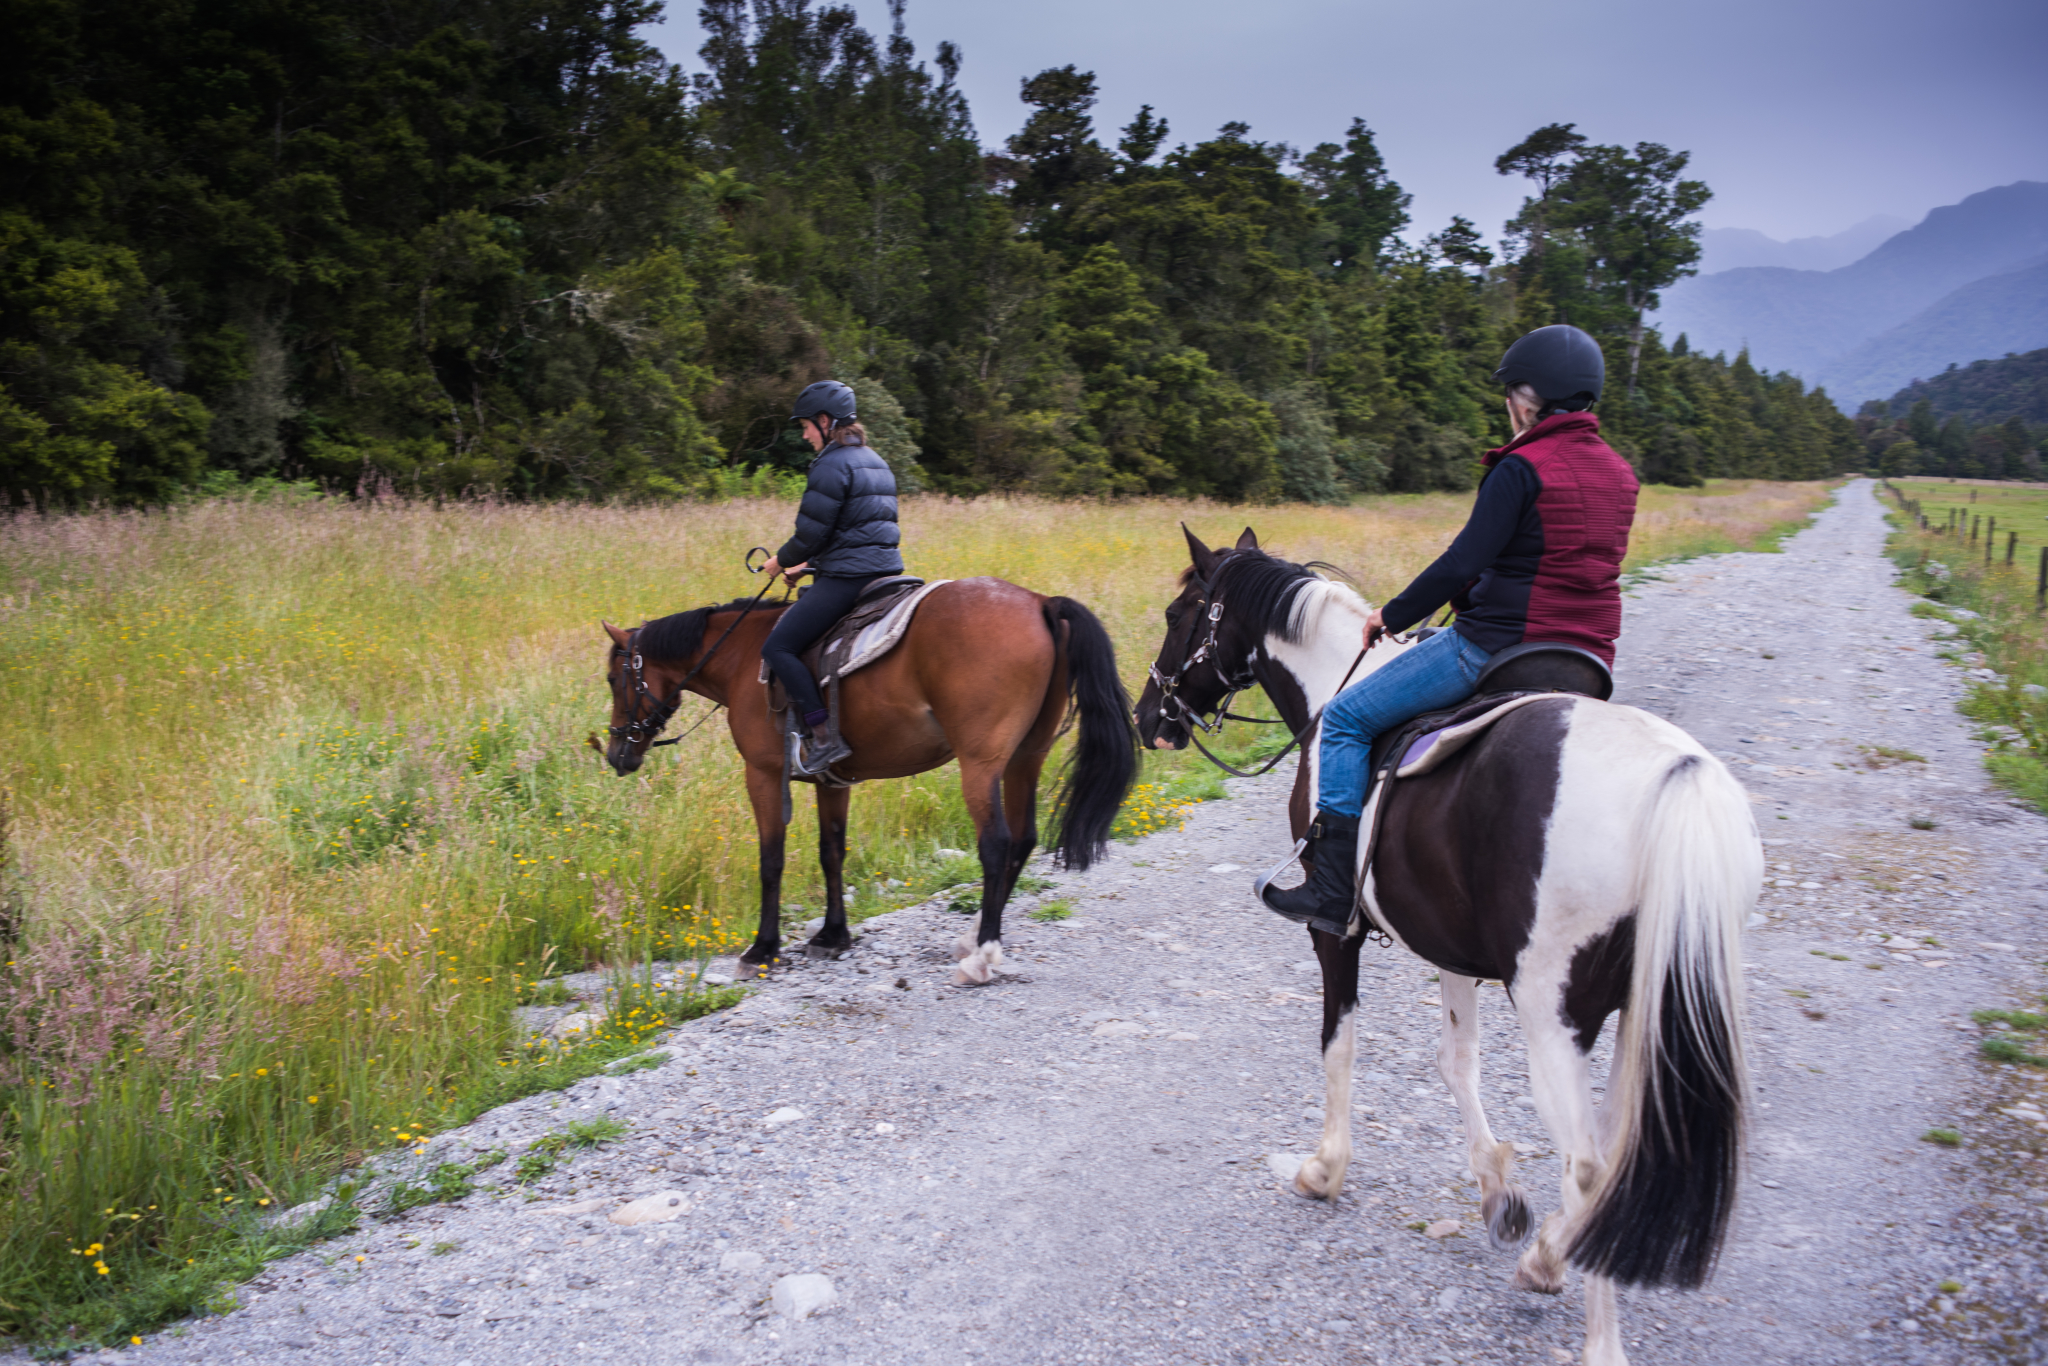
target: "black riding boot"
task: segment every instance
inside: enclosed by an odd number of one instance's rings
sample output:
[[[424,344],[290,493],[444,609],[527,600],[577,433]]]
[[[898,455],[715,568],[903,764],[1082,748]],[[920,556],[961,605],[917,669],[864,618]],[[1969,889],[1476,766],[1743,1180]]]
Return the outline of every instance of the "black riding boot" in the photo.
[[[833,764],[851,756],[851,748],[841,736],[835,718],[824,708],[803,717],[809,733],[802,743],[798,758],[798,768],[806,776],[818,775]]]
[[[1290,920],[1340,936],[1347,933],[1352,916],[1355,897],[1354,871],[1360,825],[1359,818],[1319,812],[1311,825],[1305,853],[1312,854],[1309,877],[1297,888],[1280,889],[1267,884],[1261,896],[1270,909]]]

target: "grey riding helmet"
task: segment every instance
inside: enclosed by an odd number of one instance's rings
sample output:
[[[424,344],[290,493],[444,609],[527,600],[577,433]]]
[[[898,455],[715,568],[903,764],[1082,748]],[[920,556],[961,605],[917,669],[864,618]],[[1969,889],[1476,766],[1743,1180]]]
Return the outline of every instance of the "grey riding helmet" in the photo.
[[[1544,401],[1542,416],[1561,411],[1583,411],[1598,400],[1604,385],[1604,357],[1598,344],[1587,332],[1569,325],[1561,324],[1538,328],[1510,345],[1492,378],[1504,388],[1527,383]]]
[[[797,396],[790,419],[798,421],[822,415],[829,416],[835,425],[855,420],[856,414],[856,399],[853,389],[839,381],[828,380],[810,384]]]

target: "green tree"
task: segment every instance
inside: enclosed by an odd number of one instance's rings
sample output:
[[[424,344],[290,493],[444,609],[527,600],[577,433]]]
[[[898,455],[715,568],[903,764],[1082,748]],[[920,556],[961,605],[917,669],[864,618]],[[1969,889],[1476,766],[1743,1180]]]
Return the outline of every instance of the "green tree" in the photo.
[[[1091,112],[1097,101],[1095,73],[1078,71],[1072,64],[1044,71],[1022,81],[1021,98],[1033,111],[1021,131],[1007,140],[1007,148],[1017,160],[1010,197],[1027,224],[1041,231],[1060,220],[1074,207],[1074,197],[1106,180],[1116,159],[1095,140]],[[1167,132],[1162,121],[1153,137],[1148,105],[1127,140],[1146,154],[1133,160],[1145,161]]]
[[[1536,182],[1539,192],[1507,226],[1509,239],[1523,245],[1531,259],[1540,262],[1549,234],[1549,212],[1552,186],[1564,176],[1572,158],[1587,144],[1587,139],[1575,131],[1575,124],[1546,124],[1497,158],[1494,164],[1498,175],[1519,175]]]
[[[1371,275],[1379,269],[1386,246],[1408,225],[1411,197],[1389,176],[1374,135],[1363,119],[1354,118],[1343,144],[1323,143],[1299,159],[1300,179],[1311,189],[1316,207],[1330,227],[1328,265],[1339,276],[1355,271]]]
[[[1923,450],[1934,450],[1939,443],[1939,426],[1930,401],[1922,399],[1912,405],[1906,420],[1906,427],[1909,435]]]
[[[1702,181],[1681,179],[1690,155],[1653,143],[1637,143],[1632,151],[1616,146],[1581,147],[1565,176],[1551,186],[1552,203],[1546,212],[1549,223],[1573,234],[1582,245],[1599,287],[1620,310],[1628,330],[1628,395],[1635,392],[1644,332],[1643,313],[1657,309],[1660,290],[1698,271],[1700,225],[1691,219],[1712,197]]]
[[[1142,279],[1113,246],[1102,243],[1061,279],[1056,291],[1056,340],[1080,371],[1081,443],[1059,479],[1064,490],[1079,493],[1179,492],[1237,498],[1266,497],[1277,491],[1276,422],[1271,411],[1213,368],[1198,349],[1171,343],[1161,309],[1147,298]]]
[[[1883,453],[1880,468],[1882,475],[1891,478],[1903,477],[1918,472],[1922,458],[1921,448],[1910,438],[1903,437],[1888,445]]]

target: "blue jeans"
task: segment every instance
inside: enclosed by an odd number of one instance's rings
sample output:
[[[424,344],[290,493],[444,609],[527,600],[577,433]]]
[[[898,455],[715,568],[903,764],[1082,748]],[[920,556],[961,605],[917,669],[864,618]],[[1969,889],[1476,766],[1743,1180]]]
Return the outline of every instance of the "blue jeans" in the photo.
[[[1411,648],[1340,693],[1324,710],[1320,736],[1318,810],[1355,819],[1361,815],[1372,744],[1377,736],[1425,712],[1450,707],[1473,695],[1479,674],[1491,656],[1453,629],[1445,629]]]

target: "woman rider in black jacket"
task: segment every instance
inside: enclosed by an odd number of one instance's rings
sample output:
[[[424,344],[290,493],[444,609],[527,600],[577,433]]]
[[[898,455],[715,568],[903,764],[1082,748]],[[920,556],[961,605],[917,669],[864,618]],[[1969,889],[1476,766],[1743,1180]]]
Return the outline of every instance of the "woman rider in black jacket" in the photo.
[[[763,567],[767,574],[783,573],[792,585],[806,568],[814,573],[814,583],[781,617],[763,645],[763,656],[809,730],[796,765],[806,775],[816,774],[852,753],[828,715],[816,682],[799,657],[850,611],[863,588],[876,577],[903,573],[895,480],[888,466],[866,441],[866,433],[856,419],[855,395],[849,387],[834,380],[809,385],[797,398],[792,415],[815,452],[792,535]]]

